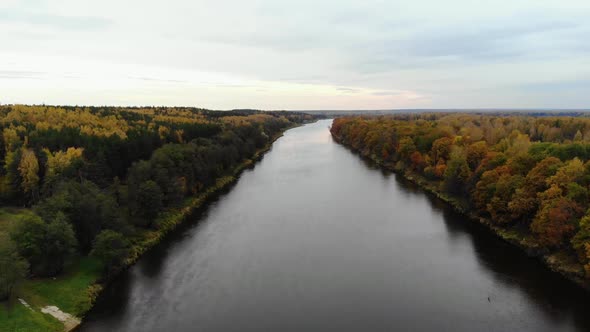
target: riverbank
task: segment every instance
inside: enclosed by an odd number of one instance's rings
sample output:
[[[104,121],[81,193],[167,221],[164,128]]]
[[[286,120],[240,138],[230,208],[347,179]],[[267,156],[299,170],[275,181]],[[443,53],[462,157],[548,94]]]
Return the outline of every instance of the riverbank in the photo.
[[[482,225],[491,232],[503,240],[523,250],[528,256],[533,257],[539,260],[552,271],[559,274],[568,280],[590,292],[590,281],[585,276],[585,272],[583,267],[572,254],[564,250],[548,252],[542,249],[535,241],[525,234],[515,229],[507,229],[496,226],[487,218],[478,215],[469,210],[467,203],[440,191],[437,183],[428,180],[422,176],[407,169],[402,169],[396,168],[394,164],[384,162],[376,156],[365,153],[353,149],[343,138],[332,134],[334,140],[352,152],[358,155],[364,159],[384,169],[391,171],[416,185],[425,191],[448,204],[455,210],[468,218]]]
[[[120,267],[106,275],[100,263],[92,257],[82,257],[68,266],[63,274],[55,278],[25,280],[16,290],[12,300],[0,308],[0,331],[71,331],[77,329],[86,313],[91,309],[94,303],[104,288],[123,271],[130,267],[146,252],[162,241],[167,235],[185,221],[196,210],[204,206],[208,200],[237,181],[240,175],[244,170],[253,166],[265,153],[271,149],[273,143],[283,135],[285,131],[304,124],[289,126],[275,136],[262,148],[256,151],[254,155],[239,164],[228,174],[216,180],[215,184],[209,187],[198,195],[186,199],[180,207],[165,211],[156,219],[154,229],[146,230],[130,239],[132,244],[131,253]],[[43,309],[52,306],[52,312],[59,312],[64,314],[58,317],[45,313]],[[58,318],[65,315],[72,318],[66,322]],[[28,213],[28,211],[18,211],[18,213]]]
[[[75,331],[83,321],[83,317],[91,308],[103,289],[108,286],[108,283],[118,276],[121,272],[133,266],[143,254],[158,244],[171,232],[190,217],[193,212],[200,208],[215,195],[228,188],[238,180],[241,173],[252,166],[257,162],[271,149],[274,142],[285,134],[287,130],[298,127],[307,123],[301,123],[286,128],[279,134],[274,136],[267,145],[256,151],[254,155],[250,158],[245,160],[234,168],[230,174],[217,179],[216,183],[200,194],[186,199],[184,204],[179,208],[164,212],[157,218],[155,222],[157,230],[145,231],[144,240],[134,245],[131,250],[131,253],[120,268],[106,278],[99,280],[88,287],[88,295],[89,305],[84,312],[79,314],[80,323],[71,329],[65,331]]]

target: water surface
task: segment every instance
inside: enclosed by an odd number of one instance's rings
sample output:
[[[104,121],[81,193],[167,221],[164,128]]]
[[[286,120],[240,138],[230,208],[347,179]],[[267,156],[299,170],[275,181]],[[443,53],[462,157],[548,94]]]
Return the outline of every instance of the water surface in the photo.
[[[220,196],[167,240],[150,252],[106,290],[82,327],[82,331],[433,331],[590,331],[589,295],[458,214],[454,213],[445,205],[394,175],[380,171],[332,140],[327,127],[332,123],[327,120],[290,130],[274,144],[272,150],[251,170],[245,171],[235,186]]]

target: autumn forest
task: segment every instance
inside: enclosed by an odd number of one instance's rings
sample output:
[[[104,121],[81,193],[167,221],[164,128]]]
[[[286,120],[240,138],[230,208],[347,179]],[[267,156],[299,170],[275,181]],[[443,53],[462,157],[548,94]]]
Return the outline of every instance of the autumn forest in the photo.
[[[335,270],[351,267],[349,259],[382,252],[383,260],[355,260],[376,269],[394,264],[387,282],[417,278],[414,273],[404,279],[395,255],[412,255],[410,267],[433,266],[415,250],[404,251],[404,241],[412,241],[399,228],[412,228],[412,214],[421,215],[412,204],[427,204],[416,198],[408,201],[384,189],[392,184],[388,178],[374,177],[371,168],[354,164],[355,153],[404,180],[460,214],[453,222],[470,222],[482,227],[488,236],[543,262],[548,274],[551,270],[587,289],[590,284],[590,118],[586,114],[530,113],[394,113],[383,115],[359,115],[336,114],[336,119],[300,126],[323,118],[324,113],[244,110],[223,111],[178,107],[93,107],[0,105],[0,304],[0,331],[22,328],[32,331],[61,331],[80,324],[97,301],[99,293],[159,243],[217,193],[236,181],[243,170],[253,165],[287,129],[301,126],[282,138],[273,158],[240,186],[248,199],[237,202],[226,196],[223,210],[233,214],[214,223],[235,222],[218,234],[246,234],[229,241],[228,253],[216,247],[227,243],[200,241],[205,259],[215,256],[224,268],[250,267],[273,259],[276,252],[288,258],[281,268],[294,270],[287,274],[299,282],[297,264],[312,262],[300,259],[301,241],[309,241],[317,234],[319,252],[313,251],[310,257],[321,257],[325,242],[335,246],[336,257],[329,256],[329,264],[344,264]],[[238,289],[241,281],[253,283],[265,278],[276,283],[272,273],[246,268],[256,272],[246,279],[223,272],[199,284],[236,277],[230,284]],[[53,304],[74,317],[74,322],[62,321],[37,310]],[[368,198],[346,212],[342,202],[354,202],[359,182],[371,184],[360,190]],[[257,213],[263,209],[250,194],[257,191],[264,206],[281,217],[259,217]],[[359,230],[371,233],[370,241],[378,239],[374,247],[363,243]],[[406,215],[402,218],[389,210],[394,204],[403,204]],[[433,225],[416,227],[425,232],[420,245],[429,238]],[[313,218],[299,218],[302,206],[314,211]],[[179,283],[172,288],[182,294],[184,287],[197,287],[190,283]],[[305,231],[302,239],[294,239],[288,229]],[[239,253],[256,247],[254,260]],[[190,268],[211,273],[205,263]],[[248,219],[243,216],[244,205],[254,210]],[[496,255],[497,245],[487,243],[485,247]],[[432,271],[454,273],[444,265]],[[185,260],[180,266],[170,267],[175,272],[185,269]],[[361,281],[377,274],[358,274]],[[447,251],[438,256],[453,262]],[[440,280],[440,288],[446,290],[448,280]],[[397,231],[380,233],[385,225]],[[198,259],[199,253],[191,252],[190,260]],[[274,263],[267,267],[272,272],[280,264]],[[441,217],[431,217],[439,227]],[[316,277],[314,264],[309,275]]]
[[[334,138],[354,150],[386,167],[401,173],[489,226],[506,239],[524,248],[531,254],[553,258],[553,268],[586,286],[590,275],[590,207],[589,203],[590,175],[590,119],[586,117],[542,116],[530,116],[515,114],[484,115],[466,114],[411,114],[398,116],[339,118],[334,121],[331,131]]]
[[[29,279],[33,282],[61,275],[64,270],[77,271],[92,266],[89,280],[80,282],[78,276],[70,279],[81,284],[69,290],[69,284],[58,286],[62,302],[71,304],[73,313],[80,315],[89,308],[92,297],[72,293],[72,299],[63,294],[69,292],[86,294],[86,289],[97,276],[107,277],[135,258],[156,239],[158,232],[172,222],[178,222],[174,212],[187,206],[187,199],[205,193],[223,177],[233,177],[235,169],[268,145],[287,128],[313,118],[301,113],[242,111],[217,112],[193,108],[169,108],[61,107],[12,105],[0,107],[0,205],[0,300],[8,299],[21,280]],[[51,296],[52,290],[40,291],[27,284],[17,296],[25,297],[31,291],[36,297]]]

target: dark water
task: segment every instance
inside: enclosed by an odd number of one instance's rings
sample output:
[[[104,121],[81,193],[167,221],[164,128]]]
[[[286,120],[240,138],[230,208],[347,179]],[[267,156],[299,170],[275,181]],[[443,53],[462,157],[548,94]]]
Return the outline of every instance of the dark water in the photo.
[[[253,170],[246,171],[230,191],[222,195],[167,241],[149,253],[107,290],[82,327],[82,331],[562,331],[590,330],[590,297],[540,265],[407,183],[368,165],[357,156],[332,141],[328,130],[329,120],[289,130]]]

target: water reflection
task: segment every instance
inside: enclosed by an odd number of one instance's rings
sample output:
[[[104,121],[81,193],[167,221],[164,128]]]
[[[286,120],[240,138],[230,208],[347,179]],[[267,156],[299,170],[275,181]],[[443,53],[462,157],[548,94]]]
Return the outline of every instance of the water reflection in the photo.
[[[588,294],[558,274],[550,272],[541,262],[534,258],[527,256],[525,253],[491,234],[489,230],[456,212],[446,204],[432,195],[427,195],[433,209],[442,212],[444,223],[450,235],[454,236],[456,241],[457,237],[469,239],[474,249],[478,263],[488,274],[492,276],[495,282],[515,292],[521,292],[529,298],[531,304],[541,311],[558,326],[569,319],[571,315],[579,328],[584,331],[588,326],[588,313],[582,304],[588,301]],[[416,186],[408,181],[398,178],[397,180],[400,186],[407,188],[416,193]],[[491,301],[497,300],[492,294]]]

